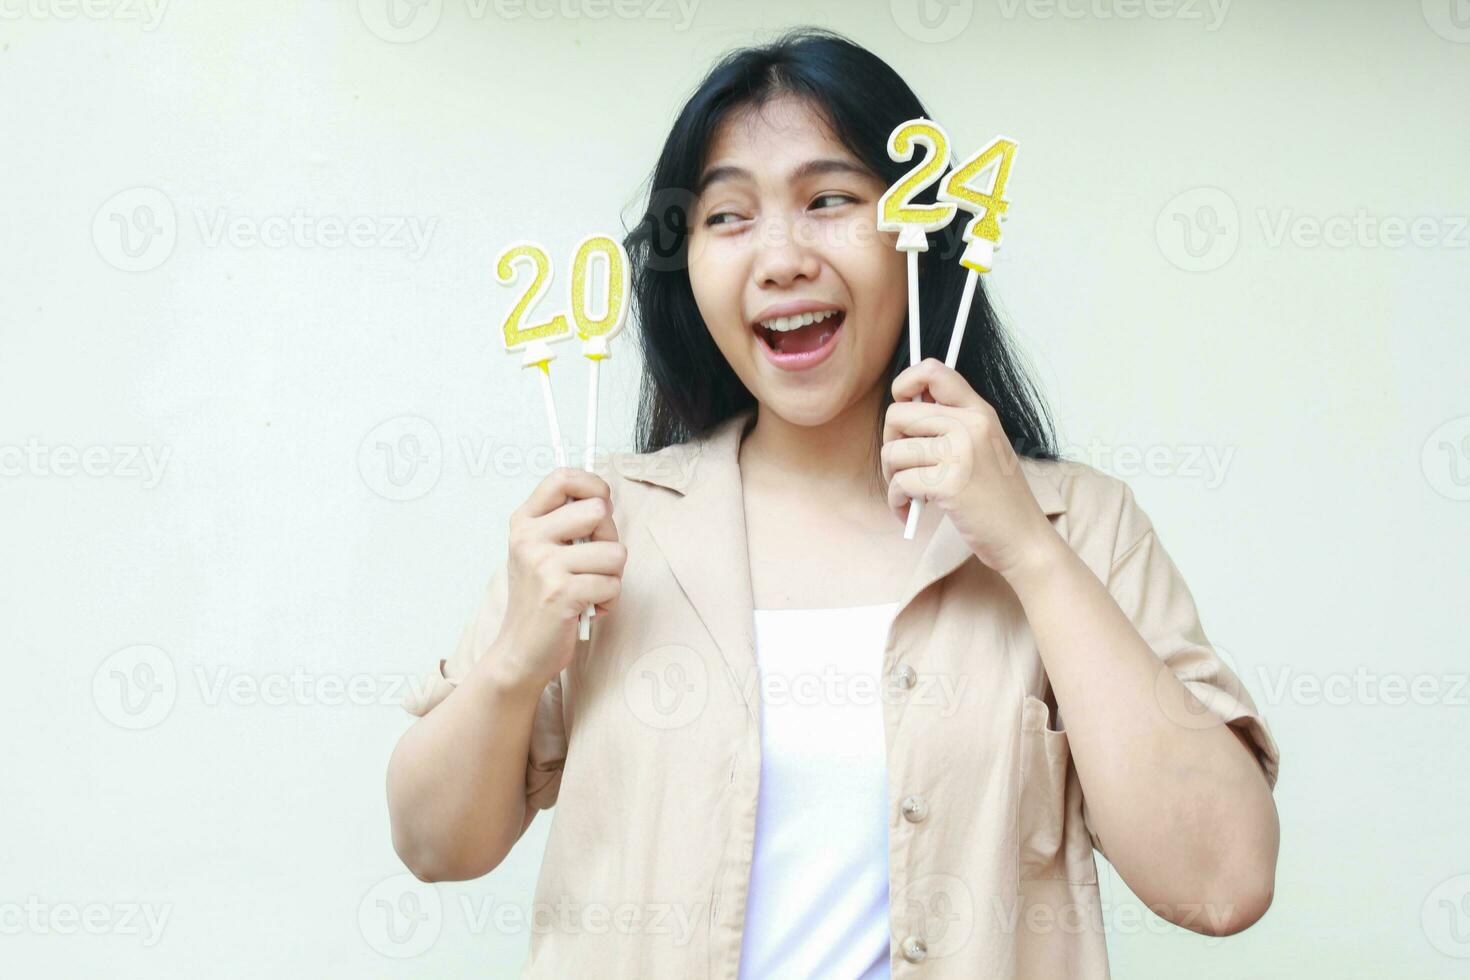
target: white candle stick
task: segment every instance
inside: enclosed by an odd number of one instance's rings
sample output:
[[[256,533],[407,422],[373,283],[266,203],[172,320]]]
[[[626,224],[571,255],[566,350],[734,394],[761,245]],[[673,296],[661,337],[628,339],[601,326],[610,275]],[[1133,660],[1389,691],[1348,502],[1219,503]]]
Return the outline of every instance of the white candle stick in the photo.
[[[955,368],[957,360],[978,280],[978,274],[972,269],[968,271],[945,359],[946,367]]]
[[[588,436],[584,459],[584,468],[591,472],[594,468],[597,419],[598,383],[600,360],[594,359],[590,361],[588,374],[589,382],[587,399],[588,407],[586,425]]]
[[[541,362],[538,374],[545,408],[547,415],[550,435],[557,466],[564,467],[568,464],[565,448],[559,426],[553,392],[549,376],[549,362]]]
[[[588,436],[583,467],[591,473],[594,469],[596,442],[599,368],[602,361],[610,357],[610,341],[622,329],[630,299],[627,284],[628,257],[621,243],[610,235],[590,235],[580,242],[575,253],[570,288],[570,308],[577,332],[583,341],[583,355],[589,360],[589,374],[587,430]],[[599,258],[605,263],[604,298],[600,315],[593,316],[588,309],[592,262]],[[589,604],[579,618],[579,637],[584,640],[590,638],[590,618],[596,615],[595,604]]]
[[[942,229],[957,213],[953,204],[912,204],[911,199],[940,178],[949,163],[949,139],[942,127],[928,119],[919,118],[903,122],[890,133],[886,148],[891,160],[902,162],[912,159],[916,145],[926,147],[927,157],[882,194],[877,206],[877,225],[880,230],[898,233],[896,248],[907,253],[908,319],[910,366],[922,361],[918,253],[927,250],[927,233]],[[921,513],[921,500],[911,500],[904,533],[906,539],[914,538]],[[923,401],[921,392],[912,401]]]
[[[600,359],[591,359],[588,373],[589,383],[587,401],[587,413],[586,430],[588,434],[584,457],[583,468],[592,473],[594,469],[597,417],[598,381]],[[590,618],[596,615],[595,604],[589,604],[579,617],[579,638],[585,640],[590,638]],[[579,543],[587,542],[588,538],[580,538]]]
[[[922,359],[920,336],[920,324],[918,278],[918,250],[909,250],[907,255],[908,263],[909,331],[910,345],[910,366],[917,365]],[[915,536],[922,509],[922,500],[911,500],[903,536],[907,540],[912,540]],[[921,392],[913,397],[910,401],[921,402],[923,397]]]

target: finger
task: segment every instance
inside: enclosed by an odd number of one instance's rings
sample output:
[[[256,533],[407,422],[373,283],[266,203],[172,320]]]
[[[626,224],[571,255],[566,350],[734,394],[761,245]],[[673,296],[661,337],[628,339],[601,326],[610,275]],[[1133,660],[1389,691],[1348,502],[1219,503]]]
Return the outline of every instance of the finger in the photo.
[[[923,436],[940,436],[951,432],[960,422],[957,409],[940,404],[902,401],[890,404],[885,414],[883,440],[885,444],[895,440]]]
[[[602,609],[610,608],[621,594],[621,579],[618,575],[594,574],[576,574],[571,581],[569,592],[577,597],[576,605],[580,610],[590,603]]]
[[[610,512],[596,527],[590,536],[593,541],[619,541],[620,539],[614,518]]]
[[[910,467],[934,464],[941,461],[946,444],[943,437],[920,437],[900,438],[884,444],[880,456],[883,479],[888,482],[896,472]]]
[[[941,466],[926,466],[899,470],[888,484],[888,504],[894,511],[902,511],[907,517],[905,502],[915,500],[930,500],[937,491],[942,475]]]
[[[537,485],[520,509],[524,517],[535,518],[543,517],[563,505],[568,497],[578,500],[594,497],[610,498],[610,489],[605,481],[595,473],[574,467],[558,467]]]
[[[621,575],[626,561],[626,550],[618,542],[595,541],[572,544],[561,550],[550,560],[557,561],[564,570],[573,575],[587,574],[610,575]]]
[[[903,371],[893,380],[892,393],[895,401],[912,401],[916,396],[926,392],[938,404],[964,408],[972,408],[984,404],[984,399],[977,394],[966,379],[954,369],[935,358],[929,357]]]
[[[590,497],[563,504],[549,514],[532,520],[535,535],[543,540],[559,543],[564,543],[591,536],[609,516],[611,503],[602,497]]]

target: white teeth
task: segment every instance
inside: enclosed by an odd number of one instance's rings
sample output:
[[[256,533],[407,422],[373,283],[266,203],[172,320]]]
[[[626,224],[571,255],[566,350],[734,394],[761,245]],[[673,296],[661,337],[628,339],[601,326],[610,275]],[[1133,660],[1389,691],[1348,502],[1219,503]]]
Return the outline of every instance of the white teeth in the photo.
[[[779,317],[759,322],[761,326],[777,332],[791,331],[835,315],[840,311],[833,310],[825,310],[784,317]]]

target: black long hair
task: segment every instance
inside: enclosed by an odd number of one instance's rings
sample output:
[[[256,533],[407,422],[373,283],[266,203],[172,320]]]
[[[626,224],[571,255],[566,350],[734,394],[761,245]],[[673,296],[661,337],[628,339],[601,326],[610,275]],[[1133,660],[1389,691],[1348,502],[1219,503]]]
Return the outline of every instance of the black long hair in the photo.
[[[714,343],[696,305],[688,273],[688,219],[709,146],[720,124],[736,109],[758,106],[781,94],[802,97],[824,117],[839,140],[888,187],[913,165],[889,160],[886,149],[889,134],[901,121],[930,115],[903,79],[877,56],[834,31],[805,27],[789,31],[769,44],[740,48],[725,55],[708,73],[676,117],[651,177],[643,215],[624,239],[631,265],[631,298],[644,365],[638,408],[636,452],[649,452],[706,435],[716,425],[756,402]],[[1017,454],[1044,459],[1058,458],[1050,418],[1035,386],[1020,363],[986,295],[983,280],[978,282],[955,369],[995,410]],[[929,249],[919,255],[921,290],[921,356],[945,356],[967,271],[957,261],[963,249],[963,215],[929,238]],[[883,403],[875,420],[874,447],[879,447],[893,379],[908,365],[908,342],[901,337],[890,360]],[[931,186],[915,200],[932,203],[935,191]]]

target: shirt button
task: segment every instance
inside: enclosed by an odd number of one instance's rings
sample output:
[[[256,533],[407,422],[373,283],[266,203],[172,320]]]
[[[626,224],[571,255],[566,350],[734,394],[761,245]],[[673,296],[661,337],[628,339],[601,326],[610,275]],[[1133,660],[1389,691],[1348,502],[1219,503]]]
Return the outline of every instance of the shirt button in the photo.
[[[905,664],[900,667],[896,673],[897,680],[904,688],[909,689],[913,688],[917,679],[916,671],[909,664]]]
[[[921,938],[912,935],[904,939],[902,946],[902,953],[908,961],[917,963],[927,955],[927,946]]]
[[[928,808],[927,803],[921,796],[911,795],[904,798],[901,804],[902,811],[906,819],[914,823],[920,822],[927,816]]]

